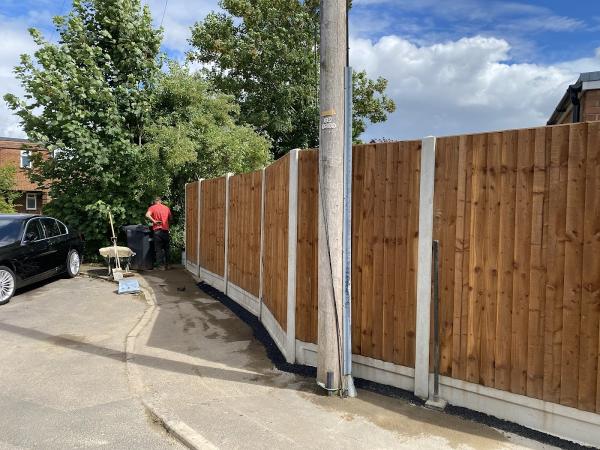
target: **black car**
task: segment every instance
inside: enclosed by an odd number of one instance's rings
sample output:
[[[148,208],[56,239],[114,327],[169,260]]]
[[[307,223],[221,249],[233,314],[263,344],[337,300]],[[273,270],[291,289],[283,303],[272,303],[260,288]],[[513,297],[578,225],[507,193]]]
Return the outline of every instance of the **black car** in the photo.
[[[64,223],[51,217],[25,214],[0,214],[0,304],[7,303],[13,295],[16,289],[65,272],[69,277],[74,277],[79,273],[84,246],[84,242],[79,233],[70,230]]]

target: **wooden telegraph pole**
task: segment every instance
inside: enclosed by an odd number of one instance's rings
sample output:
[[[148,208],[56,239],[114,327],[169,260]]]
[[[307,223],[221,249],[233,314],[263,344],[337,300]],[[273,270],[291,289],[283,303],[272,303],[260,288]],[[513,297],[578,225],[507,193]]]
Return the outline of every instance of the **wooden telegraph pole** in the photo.
[[[345,122],[344,111],[344,68],[346,64],[346,0],[321,0],[320,7],[320,136],[319,159],[319,216],[318,259],[318,341],[317,382],[331,392],[342,390],[342,321],[343,275],[342,256],[343,234],[343,192],[344,178],[343,159]]]

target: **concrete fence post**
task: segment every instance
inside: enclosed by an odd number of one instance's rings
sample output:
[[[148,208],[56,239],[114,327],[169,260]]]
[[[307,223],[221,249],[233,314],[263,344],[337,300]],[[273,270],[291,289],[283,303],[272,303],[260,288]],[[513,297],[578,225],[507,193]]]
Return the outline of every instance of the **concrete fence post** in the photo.
[[[260,218],[260,237],[259,260],[259,294],[258,298],[259,302],[259,319],[262,319],[263,290],[264,288],[264,251],[265,229],[265,197],[266,175],[264,167],[261,171],[261,195]]]
[[[286,331],[287,343],[286,361],[293,364],[295,361],[296,296],[296,283],[297,227],[298,195],[298,177],[299,149],[290,150],[289,173],[288,206],[288,258],[287,269],[287,329]]]
[[[202,215],[201,217],[202,203],[202,197],[201,192],[202,194],[201,186],[203,179],[198,177],[197,200],[197,243],[196,241],[197,248],[196,250],[197,276],[200,277],[201,261],[200,253],[201,245],[200,247],[201,239],[201,221]]]
[[[433,217],[434,184],[435,170],[435,152],[436,138],[431,136],[422,139],[420,174],[419,219],[417,281],[416,330],[415,371],[415,395],[423,399],[427,399],[429,392],[429,356],[430,334],[430,314],[432,267]]]
[[[187,235],[188,223],[188,202],[187,187],[189,183],[185,183],[184,186],[184,228],[183,232],[184,236],[184,250],[182,254],[182,263],[185,270],[188,270],[187,265],[187,259],[188,251],[187,253],[188,245]]]
[[[233,174],[228,172],[225,177],[225,212],[224,235],[224,280],[225,294],[228,295],[228,256],[229,224],[229,204],[230,190],[229,192],[230,184],[230,178]]]

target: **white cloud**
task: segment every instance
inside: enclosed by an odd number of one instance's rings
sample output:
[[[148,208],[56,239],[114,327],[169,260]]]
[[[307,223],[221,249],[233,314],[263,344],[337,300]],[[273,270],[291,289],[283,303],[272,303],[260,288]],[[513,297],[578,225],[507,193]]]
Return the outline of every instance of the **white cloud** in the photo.
[[[364,138],[420,138],[427,135],[443,135],[544,125],[569,84],[576,80],[580,72],[600,69],[600,53],[587,58],[550,65],[508,63],[510,46],[506,40],[479,36],[420,47],[405,39],[392,35],[374,41],[363,39],[351,39],[351,62],[355,69],[365,69],[371,77],[383,76],[389,80],[388,93],[396,102],[397,110],[386,123],[369,126]]]
[[[201,20],[210,12],[216,10],[221,10],[218,6],[218,0],[207,0],[200,2],[191,2],[188,0],[148,0],[144,3],[149,4],[156,27],[162,23],[164,30],[164,34],[163,47],[171,52],[181,56],[189,48],[188,40],[191,36],[190,27],[197,21]]]
[[[7,137],[26,137],[20,126],[19,119],[8,108],[2,97],[7,93],[12,93],[22,97],[24,93],[13,72],[14,67],[19,63],[20,55],[24,53],[31,54],[35,51],[35,46],[27,30],[31,26],[41,28],[48,39],[56,36],[51,25],[51,16],[68,12],[68,7],[63,11],[58,11],[57,6],[50,3],[44,7],[53,6],[56,10],[51,13],[46,9],[30,10],[26,15],[19,17],[8,17],[0,14],[0,67],[0,136]],[[211,10],[219,10],[217,0],[211,0],[200,2],[190,2],[186,0],[147,0],[146,2],[150,7],[155,25],[160,25],[161,19],[164,30],[163,48],[179,59],[184,59],[184,53],[189,47],[187,41],[191,35],[190,27],[197,21],[203,19]]]
[[[0,16],[0,41],[2,44],[0,47],[0,136],[15,137],[26,137],[19,124],[19,119],[8,108],[2,97],[7,93],[12,93],[18,95],[22,95],[23,91],[14,76],[13,69],[19,62],[21,54],[34,52],[34,44],[27,30],[28,26],[26,22]]]
[[[369,126],[364,137],[417,138],[431,134],[437,135],[532,126],[544,124],[569,84],[576,80],[580,72],[600,70],[600,52],[587,58],[547,65],[510,63],[514,52],[507,40],[480,36],[445,41],[447,37],[433,37],[434,33],[428,33],[431,40],[423,42],[392,35],[376,40],[351,38],[351,58],[354,69],[366,69],[371,77],[383,76],[389,80],[388,92],[397,103],[397,110],[386,123]],[[0,15],[0,96],[9,91],[22,96],[22,91],[12,72],[13,67],[18,63],[20,54],[34,52],[33,43],[27,32],[27,27],[40,21],[33,17],[7,18]],[[499,16],[519,12],[526,18],[549,16],[548,9],[513,3],[490,3],[487,11],[480,8],[482,3],[470,0],[436,0],[393,0],[395,6],[403,10],[435,7],[427,10],[463,17]],[[218,10],[217,0],[194,2],[183,0],[168,0],[163,22],[165,33],[163,46],[179,58],[183,57],[193,23],[204,18],[210,10]],[[0,136],[23,136],[17,119],[0,100]],[[166,0],[145,0],[150,5],[156,26],[160,24]],[[364,23],[365,34],[354,28],[353,33],[364,36],[376,24],[382,25],[380,20]],[[536,24],[532,27],[560,27],[569,25],[568,21],[558,20],[552,24]],[[432,28],[433,23],[408,21],[407,26]],[[387,0],[356,0],[354,4],[381,3]]]

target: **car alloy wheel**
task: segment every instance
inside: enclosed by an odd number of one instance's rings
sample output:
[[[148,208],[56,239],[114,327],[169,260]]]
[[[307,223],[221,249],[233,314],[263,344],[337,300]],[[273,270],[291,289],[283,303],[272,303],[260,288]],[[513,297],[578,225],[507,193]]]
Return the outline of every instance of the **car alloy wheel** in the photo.
[[[0,269],[0,302],[3,303],[9,300],[12,296],[14,292],[15,288],[15,281],[14,277],[10,271],[4,269]]]
[[[79,273],[81,262],[79,255],[77,251],[72,251],[69,256],[69,263],[68,261],[69,267],[70,275],[75,276]]]

